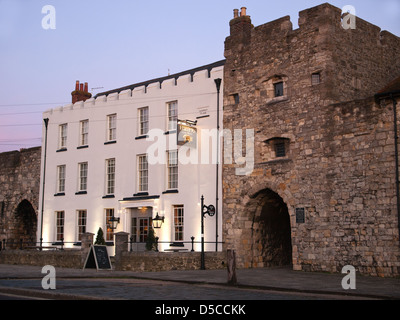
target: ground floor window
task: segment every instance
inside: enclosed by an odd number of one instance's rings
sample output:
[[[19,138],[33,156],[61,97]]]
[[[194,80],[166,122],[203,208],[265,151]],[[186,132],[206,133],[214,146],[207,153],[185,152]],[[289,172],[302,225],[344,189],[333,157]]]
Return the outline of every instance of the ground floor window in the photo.
[[[174,205],[173,207],[174,221],[174,237],[175,241],[183,241],[184,239],[184,206],[182,205]]]
[[[63,241],[64,239],[64,226],[65,212],[63,211],[57,211],[56,214],[56,241]]]
[[[81,241],[82,235],[83,234],[86,232],[87,212],[86,210],[78,210],[77,212],[78,224],[77,222],[78,234],[78,241]]]
[[[106,241],[113,241],[113,229],[111,228],[112,224],[111,224],[110,220],[114,215],[114,209],[112,208],[110,208],[105,210],[106,212]]]

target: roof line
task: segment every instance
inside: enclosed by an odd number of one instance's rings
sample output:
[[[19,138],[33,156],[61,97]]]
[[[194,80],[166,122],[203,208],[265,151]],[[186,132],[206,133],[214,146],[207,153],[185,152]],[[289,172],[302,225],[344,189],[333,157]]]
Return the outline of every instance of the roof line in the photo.
[[[175,85],[178,78],[185,75],[191,75],[191,79],[193,82],[193,75],[197,72],[204,70],[208,70],[209,78],[211,70],[217,67],[224,66],[226,61],[225,59],[213,63],[185,71],[171,75],[150,80],[138,83],[123,87],[103,92],[97,94],[94,98],[101,96],[107,96],[113,93],[119,93],[125,90],[132,90],[138,87],[145,86],[145,90],[149,84],[155,83],[159,83],[161,89],[161,84],[166,80],[175,79]]]

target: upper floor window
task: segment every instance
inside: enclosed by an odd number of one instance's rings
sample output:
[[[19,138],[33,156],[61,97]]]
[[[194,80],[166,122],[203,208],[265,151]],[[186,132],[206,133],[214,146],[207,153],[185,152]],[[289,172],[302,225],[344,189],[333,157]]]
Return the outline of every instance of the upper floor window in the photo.
[[[173,101],[175,102],[171,102],[167,103],[167,110],[168,114],[167,115],[168,119],[167,120],[167,129],[168,131],[172,131],[177,129],[178,111],[178,105],[177,101]]]
[[[107,116],[107,141],[115,141],[116,139],[116,122],[117,116],[116,114],[112,114]]]
[[[148,191],[148,166],[147,155],[139,155],[138,158],[138,191],[141,192]]]
[[[106,194],[109,195],[113,195],[115,191],[115,159],[113,158],[111,159],[107,159],[106,162]]]
[[[281,137],[275,137],[264,141],[263,145],[260,153],[262,158],[261,160],[265,162],[265,161],[282,160],[289,159],[290,153],[290,139]]]
[[[280,97],[284,95],[284,89],[283,82],[279,82],[274,84],[274,96],[276,97]]]
[[[78,167],[79,173],[78,191],[82,192],[83,191],[87,191],[87,187],[88,171],[88,163],[86,162],[82,162],[84,163],[79,163]]]
[[[59,127],[59,149],[65,149],[67,146],[67,131],[68,125],[66,124],[61,124]]]
[[[57,188],[56,192],[59,193],[64,193],[65,191],[66,170],[66,166],[65,165],[61,165],[57,167]]]
[[[84,120],[80,122],[80,131],[79,146],[87,146],[88,144],[89,125],[89,120]]]
[[[316,85],[320,83],[321,81],[321,77],[319,72],[315,72],[317,73],[313,73],[312,75],[311,82],[312,80],[312,85]]]
[[[138,133],[141,137],[141,135],[145,135],[148,133],[149,127],[149,108],[147,107],[142,108],[138,109],[139,128],[139,131]]]
[[[177,150],[173,150],[175,151],[168,151],[167,166],[167,188],[170,189],[177,189],[178,187],[178,154]]]

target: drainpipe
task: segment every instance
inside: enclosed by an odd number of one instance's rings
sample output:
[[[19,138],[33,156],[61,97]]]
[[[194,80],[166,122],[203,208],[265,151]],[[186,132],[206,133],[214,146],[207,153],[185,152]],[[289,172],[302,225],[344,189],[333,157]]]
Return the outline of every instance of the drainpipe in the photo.
[[[218,250],[218,215],[219,209],[218,211],[219,205],[218,206],[219,199],[219,154],[220,156],[219,147],[219,141],[220,139],[219,134],[220,126],[219,122],[220,122],[219,118],[220,100],[220,90],[222,79],[219,78],[214,80],[217,88],[217,152],[216,173],[216,203],[215,207],[216,213],[215,211],[216,221],[216,253]]]
[[[44,156],[43,175],[42,195],[41,208],[41,220],[40,239],[40,251],[42,250],[43,242],[43,221],[44,205],[44,201],[45,183],[46,167],[47,147],[47,142],[48,124],[49,120],[50,119],[46,118],[42,120],[44,120],[45,128],[45,143]]]

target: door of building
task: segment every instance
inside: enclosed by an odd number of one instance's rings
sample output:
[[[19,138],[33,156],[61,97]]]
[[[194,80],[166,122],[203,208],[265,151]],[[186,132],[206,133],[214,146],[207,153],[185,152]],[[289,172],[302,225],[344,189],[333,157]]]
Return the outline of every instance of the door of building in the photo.
[[[152,222],[152,208],[132,208],[131,211],[131,231],[132,251],[144,251],[145,249],[146,242]]]

